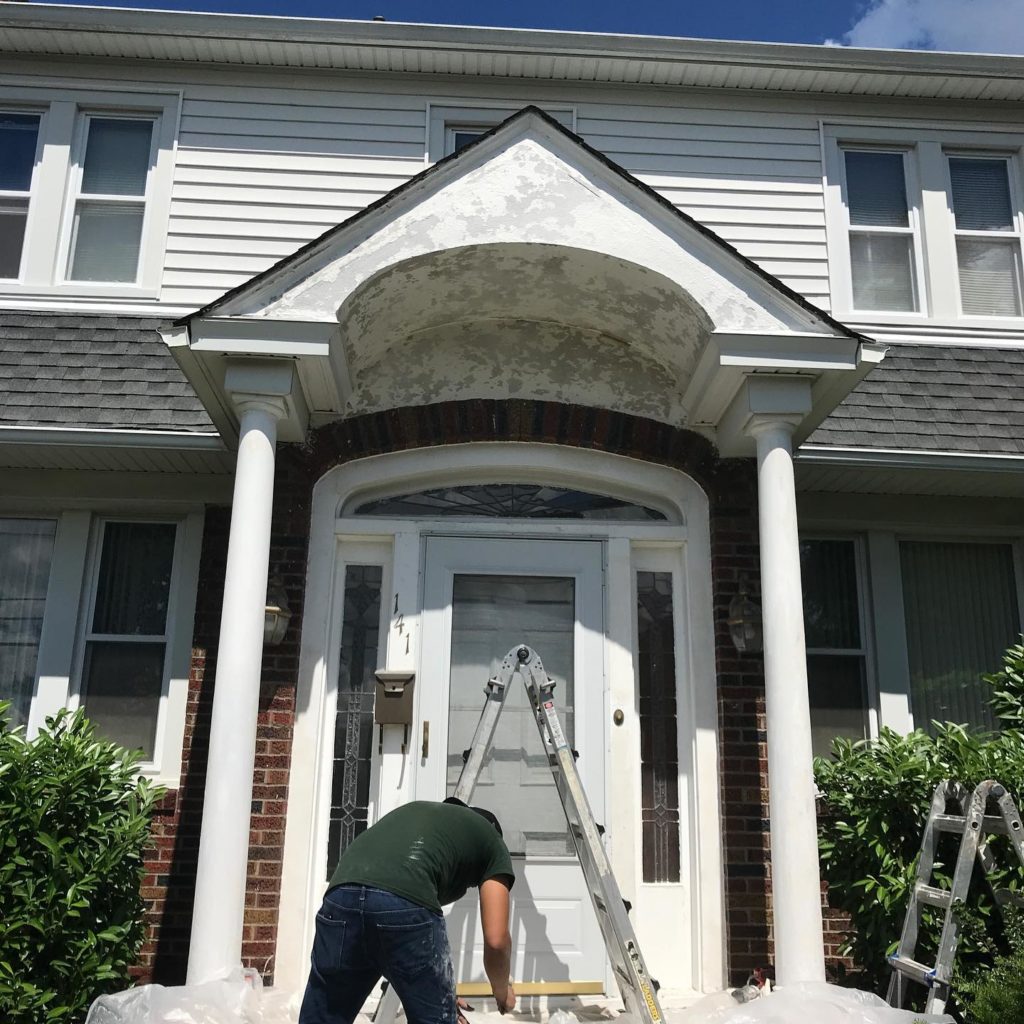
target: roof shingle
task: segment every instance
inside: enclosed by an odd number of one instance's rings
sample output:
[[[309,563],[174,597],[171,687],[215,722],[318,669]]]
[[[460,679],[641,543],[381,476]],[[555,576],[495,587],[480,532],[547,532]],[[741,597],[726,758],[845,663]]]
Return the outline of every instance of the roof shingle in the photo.
[[[11,426],[40,427],[55,426],[88,429],[132,429],[209,432],[215,429],[203,406],[157,332],[169,321],[155,317],[43,313],[0,310],[0,423]]]

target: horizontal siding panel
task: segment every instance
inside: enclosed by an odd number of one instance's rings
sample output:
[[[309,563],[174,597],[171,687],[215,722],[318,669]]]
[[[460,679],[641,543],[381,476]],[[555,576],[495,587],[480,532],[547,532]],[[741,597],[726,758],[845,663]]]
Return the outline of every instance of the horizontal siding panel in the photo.
[[[229,118],[271,122],[281,124],[288,123],[317,122],[356,126],[378,129],[382,126],[418,128],[421,139],[425,131],[425,106],[421,100],[418,105],[404,107],[399,96],[394,105],[369,109],[332,102],[328,104],[324,103],[324,94],[320,94],[318,101],[290,102],[270,101],[264,102],[185,99],[183,106],[183,118]],[[276,98],[282,94],[275,90],[272,95]]]
[[[224,146],[230,147],[234,138],[241,137],[250,138],[271,137],[277,140],[305,139],[332,140],[365,144],[402,144],[415,145],[422,151],[424,144],[424,126],[361,125],[309,120],[300,121],[242,118],[232,116],[210,117],[186,116],[181,118],[181,134],[184,141],[205,134],[215,134],[224,137]]]
[[[334,224],[289,220],[280,222],[271,230],[265,222],[249,219],[209,218],[205,216],[194,217],[178,216],[173,221],[169,245],[176,238],[202,237],[213,239],[264,239],[270,242],[277,240],[283,241],[312,238],[322,233]]]
[[[274,135],[232,135],[228,144],[224,135],[204,132],[182,133],[182,146],[214,150],[235,149],[269,154],[286,153],[300,154],[369,157],[377,156],[392,157],[422,158],[423,143],[364,141],[330,138],[293,138]]]
[[[229,202],[262,205],[278,204],[305,207],[316,207],[356,209],[369,204],[382,196],[384,192],[343,191],[337,186],[344,186],[344,182],[336,183],[335,190],[326,189],[313,191],[294,188],[251,188],[210,183],[205,185],[179,182],[173,186],[172,199],[191,200],[213,203]]]
[[[252,188],[269,188],[323,190],[342,189],[374,195],[379,195],[392,190],[408,180],[409,175],[383,175],[349,174],[340,166],[335,173],[303,172],[297,169],[282,170],[268,170],[182,166],[175,177],[175,189],[182,185]]]
[[[638,123],[643,125],[654,124],[734,125],[742,127],[764,125],[781,128],[817,129],[817,117],[804,113],[789,113],[774,109],[769,112],[763,111],[737,109],[733,106],[717,108],[711,106],[703,108],[680,105],[591,103],[579,104],[577,115],[578,126],[590,120],[608,121],[620,124]]]
[[[330,207],[275,206],[247,204],[243,202],[230,204],[188,200],[174,200],[171,205],[171,232],[176,229],[174,221],[177,216],[230,220],[247,219],[265,224],[274,224],[293,217],[302,222],[329,226],[346,219],[362,208]],[[273,228],[268,228],[269,233],[273,234]]]
[[[229,169],[244,172],[250,170],[274,170],[295,172],[334,173],[373,176],[412,176],[425,167],[423,154],[405,158],[314,155],[298,153],[276,153],[272,155],[235,149],[219,150],[192,149],[183,143],[178,148],[177,163],[179,167],[214,168]]]
[[[245,236],[213,235],[191,235],[179,234],[169,238],[167,247],[168,263],[182,264],[183,260],[177,257],[187,254],[223,254],[228,255],[240,253],[238,242]],[[280,259],[294,252],[304,244],[318,236],[316,231],[309,234],[277,239],[262,238],[255,240],[248,239],[247,254],[276,259]]]
[[[677,185],[671,188],[663,186],[656,190],[676,206],[687,208],[719,207],[777,211],[804,210],[816,210],[820,215],[823,208],[823,199],[821,191],[794,191],[714,190]]]
[[[664,155],[686,157],[718,157],[750,159],[785,164],[798,161],[816,163],[820,156],[820,147],[817,142],[807,145],[773,145],[765,143],[755,145],[739,141],[721,141],[714,139],[684,141],[643,137],[636,138],[599,136],[584,136],[587,143],[608,155],[617,154]]]
[[[709,140],[744,143],[749,146],[793,144],[819,146],[819,133],[816,126],[804,128],[783,128],[751,122],[724,125],[687,122],[646,122],[640,127],[632,120],[605,120],[581,116],[577,121],[577,133],[586,137],[618,138],[632,137],[702,143]]]
[[[674,156],[606,150],[605,155],[639,178],[648,173],[664,174],[670,172],[680,175],[703,175],[715,183],[712,187],[719,187],[718,182],[723,178],[763,183],[780,179],[806,183],[821,183],[821,160],[767,160],[759,158],[748,149],[746,156],[726,157],[691,155]]]
[[[795,225],[824,227],[821,211],[809,210],[787,210],[784,214],[780,211],[765,209],[753,209],[741,207],[728,208],[718,207],[692,207],[688,209],[685,203],[681,207],[693,217],[706,224],[725,224],[742,223],[767,225],[783,223]]]
[[[168,250],[165,268],[165,275],[169,275],[176,271],[193,272],[214,272],[226,274],[239,274],[243,279],[263,271],[281,258],[263,254],[259,255],[231,253],[213,253],[179,252]],[[166,281],[171,281],[171,276],[165,276]],[[292,249],[281,256],[291,254]]]

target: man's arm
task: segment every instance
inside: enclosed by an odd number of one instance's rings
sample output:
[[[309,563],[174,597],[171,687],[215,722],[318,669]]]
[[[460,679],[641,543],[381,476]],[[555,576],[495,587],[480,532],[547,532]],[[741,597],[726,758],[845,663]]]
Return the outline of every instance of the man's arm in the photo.
[[[500,1012],[505,1013],[515,1007],[515,994],[510,981],[511,938],[509,930],[509,885],[500,878],[492,878],[484,881],[480,886],[480,911],[484,942],[484,967]]]

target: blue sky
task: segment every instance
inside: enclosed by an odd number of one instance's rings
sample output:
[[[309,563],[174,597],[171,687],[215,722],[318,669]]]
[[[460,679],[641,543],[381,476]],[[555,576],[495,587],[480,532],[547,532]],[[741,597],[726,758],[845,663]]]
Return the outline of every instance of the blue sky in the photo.
[[[1024,0],[711,0],[494,0],[242,0],[114,0],[106,5],[367,20],[381,14],[389,21],[558,29],[807,43],[832,43],[876,47],[944,49],[1002,53],[1024,53]]]

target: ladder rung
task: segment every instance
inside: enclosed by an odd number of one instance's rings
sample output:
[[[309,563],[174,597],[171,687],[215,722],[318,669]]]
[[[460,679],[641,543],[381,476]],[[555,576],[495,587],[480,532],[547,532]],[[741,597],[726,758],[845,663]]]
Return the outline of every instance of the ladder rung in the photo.
[[[962,833],[966,826],[966,818],[961,815],[955,815],[939,814],[932,817],[932,822],[935,828],[941,831]]]
[[[930,988],[935,982],[935,968],[926,966],[908,958],[893,956],[888,959],[893,969]]]
[[[1006,822],[1001,816],[986,815],[984,819],[984,829],[986,833],[992,833],[1006,835],[1010,835],[1011,831]]]
[[[915,888],[915,896],[921,902],[945,910],[951,905],[951,891],[923,884],[918,884]]]

